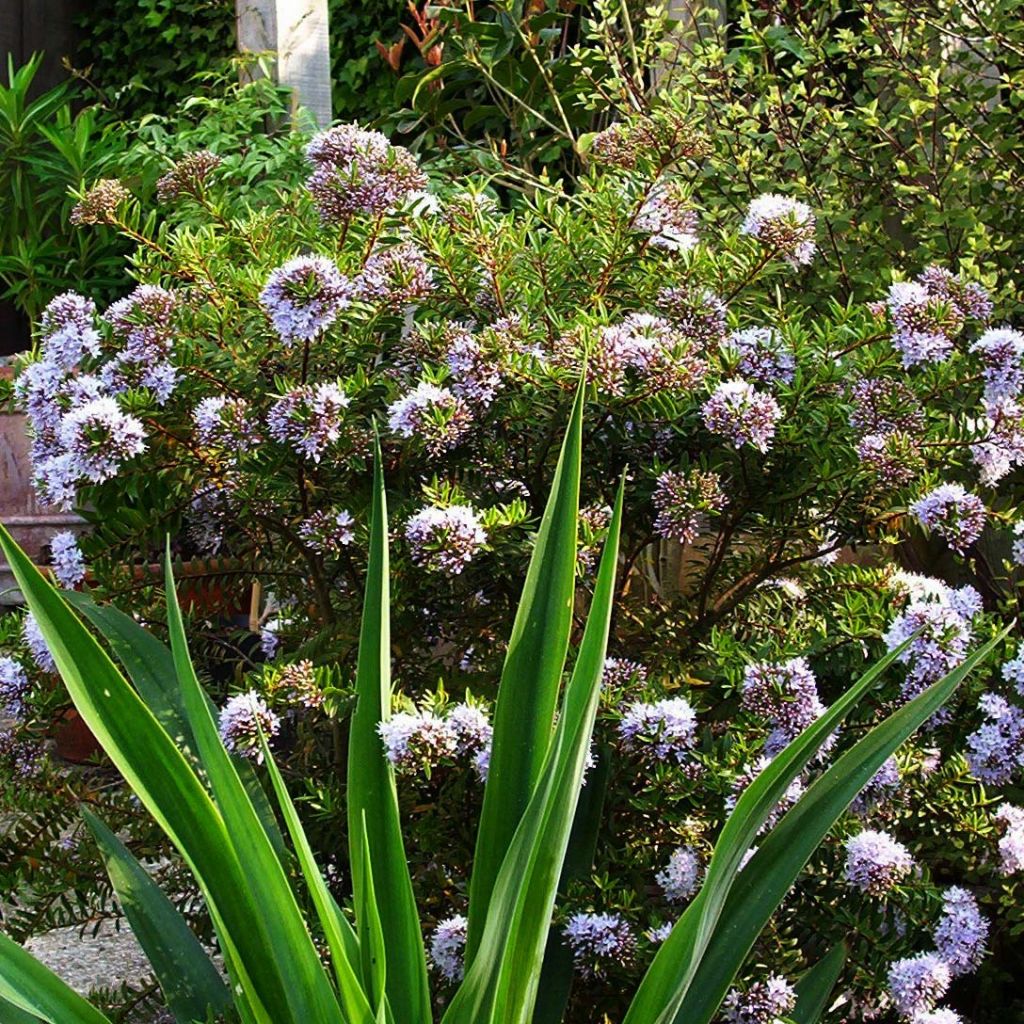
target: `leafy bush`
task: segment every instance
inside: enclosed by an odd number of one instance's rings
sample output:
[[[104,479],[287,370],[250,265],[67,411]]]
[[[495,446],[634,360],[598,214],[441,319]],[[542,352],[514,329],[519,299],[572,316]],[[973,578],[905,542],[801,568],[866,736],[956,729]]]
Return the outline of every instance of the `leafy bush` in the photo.
[[[260,712],[217,726],[190,659],[167,557],[169,652],[127,618],[119,625],[95,605],[79,606],[100,624],[132,680],[131,684],[4,531],[0,541],[76,705],[130,785],[190,865],[210,909],[231,983],[226,985],[181,917],[116,835],[88,811],[84,816],[109,864],[111,880],[155,969],[176,1022],[188,1024],[234,1008],[244,1020],[362,1022],[433,1020],[426,956],[402,839],[395,779],[380,742],[391,717],[388,534],[379,448],[375,464],[366,589],[349,744],[348,805],[353,927],[322,876],[270,749]],[[563,690],[561,684],[572,627],[571,599],[576,557],[571,541],[576,529],[582,436],[581,386],[517,613],[495,715],[495,740],[473,875],[465,974],[442,1017],[451,1024],[489,1020],[533,1021],[550,921],[581,788],[600,695],[615,585],[623,491],[620,487],[574,667]],[[749,946],[838,815],[899,745],[936,711],[997,641],[993,641],[858,740],[785,815],[750,857],[751,846],[793,782],[903,647],[888,655],[781,752],[740,797],[721,833],[701,891],[668,934],[624,1019],[644,1024],[681,1015],[697,1024],[710,1022]],[[100,1024],[107,1019],[10,939],[3,937],[0,993],[8,1017],[32,1014],[52,1024]],[[843,957],[831,955],[805,976],[802,991],[789,990],[783,1012],[813,1022],[825,1006]],[[305,883],[300,890],[289,877],[281,833],[237,746],[240,727],[266,768]],[[305,922],[296,896],[309,900],[315,932]]]
[[[516,607],[509,580],[522,578],[579,368],[587,360],[586,450],[576,559],[579,578],[589,582],[610,521],[611,482],[627,471],[619,596],[578,856],[562,880],[557,919],[585,983],[568,992],[570,963],[543,991],[578,1021],[625,1013],[625,980],[654,953],[656,935],[691,896],[715,836],[745,785],[801,728],[839,700],[862,661],[924,630],[880,689],[860,701],[835,752],[952,668],[1016,608],[1010,530],[1017,511],[998,486],[1021,462],[1021,335],[992,327],[991,299],[977,283],[938,267],[919,268],[914,281],[877,280],[876,304],[807,302],[817,271],[815,214],[796,197],[758,196],[727,226],[703,223],[702,159],[712,145],[679,110],[623,121],[591,141],[596,166],[570,192],[541,187],[504,210],[480,182],[429,184],[409,153],[348,125],[311,141],[308,189],[243,195],[236,182],[261,179],[262,157],[230,168],[201,152],[180,160],[158,189],[170,217],[162,221],[118,185],[83,194],[76,217],[117,227],[139,243],[132,266],[140,288],[101,316],[79,295],[52,305],[40,326],[41,353],[18,382],[35,425],[37,469],[46,494],[83,509],[94,529],[81,543],[94,589],[152,623],[161,617],[151,564],[168,529],[181,557],[208,564],[218,582],[246,581],[231,603],[262,625],[263,663],[251,633],[227,630],[195,602],[193,633],[232,652],[229,719],[256,707],[301,781],[313,847],[344,868],[343,725],[351,710],[371,497],[364,474],[375,420],[380,426],[395,515],[396,726],[384,736],[400,776],[414,890],[431,921],[449,920],[465,906],[480,777],[488,773],[488,716]],[[845,981],[855,1007],[885,1006],[888,967],[931,943],[949,884],[968,885],[993,919],[991,944],[1012,956],[1013,887],[992,874],[1018,835],[996,792],[1013,801],[1023,735],[1009,650],[1003,676],[975,683],[877,778],[869,795],[829,838],[757,947],[757,962],[792,975],[836,940],[855,935]],[[884,831],[894,866],[884,899],[868,866],[845,871],[845,843],[860,831]],[[944,560],[946,581],[899,572],[889,552],[908,560],[929,544]],[[625,934],[618,956],[594,956],[593,931],[611,924]],[[85,564],[66,546],[56,568],[66,586],[80,583]],[[999,993],[999,962],[978,982]]]

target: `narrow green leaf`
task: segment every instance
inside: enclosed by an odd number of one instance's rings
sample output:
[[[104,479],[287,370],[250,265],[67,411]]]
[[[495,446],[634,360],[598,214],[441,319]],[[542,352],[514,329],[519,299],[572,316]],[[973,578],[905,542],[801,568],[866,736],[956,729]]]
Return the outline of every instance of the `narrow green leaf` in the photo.
[[[361,855],[361,870],[364,881],[362,897],[364,902],[357,910],[357,917],[360,923],[359,939],[363,987],[378,1019],[383,1016],[383,1008],[386,997],[386,956],[383,932],[377,904],[369,846],[364,814],[363,840]]]
[[[279,770],[263,737],[261,738],[268,773],[310,894],[319,917],[330,952],[342,1007],[349,1024],[373,1024],[374,1016],[367,996],[356,973],[355,965],[360,963],[359,946],[351,927],[330,892],[318,867],[311,847]]]
[[[90,1005],[55,974],[7,936],[0,932],[0,1000],[6,1000],[24,1013],[29,1013],[51,1024],[110,1024],[109,1019]]]
[[[494,715],[491,757],[477,836],[470,890],[467,962],[471,962],[480,943],[497,875],[516,829],[536,787],[551,744],[555,711],[572,627],[585,384],[585,373],[578,389],[545,512],[540,525],[511,635],[499,687],[499,696]]]
[[[845,943],[839,942],[820,960],[806,971],[797,982],[795,986],[797,1001],[795,1008],[789,1015],[794,1024],[818,1024],[822,1015],[829,1006],[836,985],[845,965],[848,953]]]
[[[218,1014],[225,1013],[231,1004],[231,994],[204,949],[174,906],[147,872],[113,832],[87,808],[82,807],[83,816],[101,851],[110,880],[135,935],[150,962],[168,1005],[179,1024],[206,1019],[209,1009]]]
[[[619,491],[595,586],[594,595],[577,659],[563,699],[562,711],[545,768],[500,868],[478,951],[444,1017],[444,1024],[531,1024],[551,916],[579,799],[598,705],[613,603],[625,481]]]
[[[962,681],[1008,635],[1009,627],[969,656],[964,663],[885,719],[843,754],[821,775],[760,844],[757,851],[737,877],[717,927],[676,1015],[674,1024],[704,1024],[712,1019],[751,946],[826,834],[887,758],[946,702]]]
[[[393,769],[385,756],[377,725],[389,718],[391,701],[389,585],[386,500],[379,442],[375,444],[373,499],[370,526],[369,555],[356,675],[357,702],[351,719],[347,777],[347,813],[350,861],[359,936],[364,936],[366,923],[359,918],[360,908],[366,908],[367,879],[362,868],[364,842],[368,845],[378,912],[388,954],[386,989],[391,1009],[402,1024],[427,1024],[431,1019],[431,1004],[423,940],[403,843]]]
[[[4,999],[0,998],[0,1020],[7,1024],[40,1024],[41,1019],[35,1015],[24,1010],[12,1003]]]
[[[741,794],[720,835],[700,891],[678,920],[668,938],[663,942],[643,978],[622,1024],[667,1024],[672,1021],[688,990],[714,931],[742,861],[768,816],[793,780],[815,755],[820,747],[860,699],[911,642],[911,638],[878,661],[810,726],[780,752]]]

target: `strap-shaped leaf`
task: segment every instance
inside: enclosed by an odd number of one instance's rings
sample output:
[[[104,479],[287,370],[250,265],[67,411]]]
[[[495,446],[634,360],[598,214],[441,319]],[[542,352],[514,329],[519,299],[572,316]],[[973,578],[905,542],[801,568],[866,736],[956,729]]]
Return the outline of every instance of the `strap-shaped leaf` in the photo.
[[[108,1018],[94,1008],[56,975],[6,935],[0,932],[0,1011],[5,999],[18,1010],[52,1024],[111,1024]]]
[[[374,1015],[355,968],[360,962],[358,941],[332,895],[315,861],[315,857],[296,810],[264,737],[260,736],[269,776],[311,897],[318,914],[330,952],[341,1004],[348,1024],[374,1024]]]
[[[379,442],[375,444],[373,495],[369,543],[369,556],[356,676],[357,703],[351,719],[347,777],[347,811],[349,851],[360,945],[367,925],[360,917],[360,908],[366,908],[367,879],[362,869],[364,841],[370,849],[376,904],[388,956],[386,985],[388,999],[396,1020],[405,1024],[427,1024],[431,1019],[431,1005],[422,935],[403,843],[393,769],[385,756],[377,725],[391,716],[389,569],[386,500]]]
[[[468,916],[467,962],[471,962],[481,938],[495,881],[512,838],[535,789],[551,745],[554,717],[572,627],[585,384],[585,374],[576,396],[552,486],[536,540],[508,646],[494,714],[491,755],[475,849]]]
[[[761,843],[755,855],[737,877],[716,930],[676,1016],[675,1024],[703,1024],[711,1020],[748,951],[826,834],[888,757],[946,702],[966,676],[988,657],[1009,631],[1009,627],[998,636],[980,647],[959,666],[873,728],[820,775]]]
[[[593,600],[576,663],[564,696],[560,718],[546,766],[499,871],[478,951],[444,1018],[444,1024],[530,1024],[559,880],[579,799],[599,698],[613,604],[624,489],[621,485],[596,581]]]
[[[800,977],[795,986],[797,1001],[793,1011],[788,1015],[795,1024],[818,1024],[822,1015],[829,1006],[835,987],[845,965],[848,953],[845,943],[840,942]]]
[[[703,884],[698,894],[680,917],[669,936],[662,944],[641,983],[624,1020],[624,1024],[667,1024],[671,1022],[690,988],[693,978],[715,929],[743,858],[772,810],[783,797],[788,786],[813,758],[820,747],[862,697],[911,642],[912,637],[878,661],[813,723],[781,751],[741,794],[719,837]]]
[[[231,1005],[231,994],[206,952],[178,911],[148,873],[114,833],[87,808],[82,807],[83,816],[100,849],[111,883],[136,937],[152,967],[168,1005],[178,1024],[185,1024],[206,1019],[210,1010],[217,1014],[225,1013]]]
[[[7,1024],[41,1024],[41,1018],[20,1008],[20,1007],[0,997],[0,1020]]]

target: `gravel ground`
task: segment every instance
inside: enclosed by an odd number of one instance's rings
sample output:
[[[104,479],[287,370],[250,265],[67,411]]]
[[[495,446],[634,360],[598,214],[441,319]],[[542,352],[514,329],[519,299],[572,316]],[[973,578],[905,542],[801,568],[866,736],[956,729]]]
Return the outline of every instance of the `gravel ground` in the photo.
[[[103,921],[95,937],[88,931],[82,937],[78,927],[56,929],[31,938],[24,947],[79,992],[86,995],[93,988],[116,986],[124,982],[136,982],[148,976],[150,972],[146,958],[126,923],[122,921],[119,931],[111,921]]]

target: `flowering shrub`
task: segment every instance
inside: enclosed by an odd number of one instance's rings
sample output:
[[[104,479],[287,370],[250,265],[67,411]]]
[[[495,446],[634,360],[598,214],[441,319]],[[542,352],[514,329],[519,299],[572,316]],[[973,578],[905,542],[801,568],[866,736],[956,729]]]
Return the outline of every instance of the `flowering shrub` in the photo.
[[[347,715],[368,529],[367,453],[380,433],[394,508],[396,664],[403,697],[378,737],[399,774],[400,799],[413,822],[413,881],[423,907],[450,925],[465,909],[472,820],[491,759],[489,709],[522,571],[550,480],[559,429],[583,364],[589,392],[577,572],[590,585],[616,478],[627,474],[621,590],[588,778],[608,824],[595,830],[596,860],[566,876],[556,917],[587,984],[565,993],[573,1020],[622,1011],[622,976],[640,971],[683,904],[723,817],[782,747],[837,700],[864,651],[898,650],[898,663],[767,818],[771,828],[857,734],[952,670],[1013,604],[1001,567],[981,545],[982,530],[1009,546],[1014,511],[996,487],[1023,459],[1020,346],[979,285],[945,267],[916,268],[913,281],[877,281],[877,302],[806,312],[802,289],[814,275],[815,216],[802,197],[747,196],[747,216],[707,226],[689,174],[704,151],[698,131],[677,112],[610,128],[592,149],[609,157],[570,194],[543,189],[505,209],[481,186],[432,182],[407,152],[356,126],[337,126],[309,142],[307,187],[270,204],[241,201],[207,161],[202,189],[163,191],[188,211],[183,227],[167,228],[107,183],[82,196],[80,220],[117,226],[137,241],[134,292],[102,313],[81,296],[61,296],[40,322],[39,353],[17,384],[33,423],[37,482],[44,498],[82,509],[94,528],[80,543],[97,588],[153,618],[152,593],[135,576],[166,529],[177,533],[179,554],[206,557],[260,583],[258,616],[271,666],[256,666],[251,643],[221,721],[222,737],[240,753],[256,753],[257,724],[304,765],[309,799],[325,810],[313,839],[333,854],[337,720]],[[983,786],[1013,782],[1024,758],[1024,716],[1011,680],[975,683],[869,783],[757,945],[758,964],[795,978],[802,941],[855,937],[847,981],[851,1017],[931,1011],[954,943],[936,938],[949,884],[971,887],[995,936],[1018,920],[994,866],[1019,864],[1020,812],[1008,802],[998,814]],[[909,538],[934,543],[973,584],[903,572],[882,556],[882,546]],[[771,978],[751,975],[733,1002],[737,1021],[777,998]],[[315,669],[303,701],[278,673],[307,658],[340,666],[335,678]],[[452,924],[434,956],[443,977],[456,977]]]

